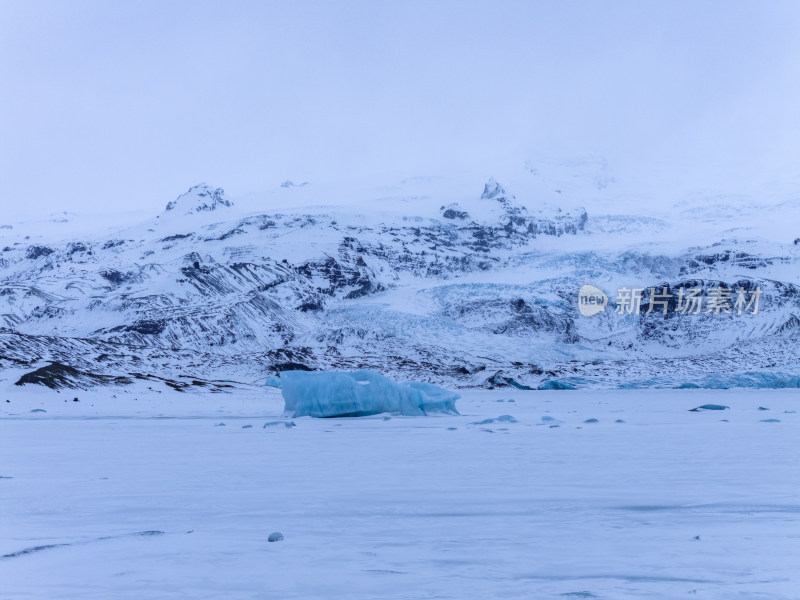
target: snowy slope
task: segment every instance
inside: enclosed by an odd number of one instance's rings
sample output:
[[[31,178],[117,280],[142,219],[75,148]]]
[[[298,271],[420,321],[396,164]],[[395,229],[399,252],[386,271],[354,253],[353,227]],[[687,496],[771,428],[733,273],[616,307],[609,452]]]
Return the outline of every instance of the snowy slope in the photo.
[[[22,224],[0,230],[0,376],[8,382],[53,360],[91,375],[124,376],[136,373],[174,378],[184,375],[257,382],[288,368],[335,369],[373,368],[400,379],[417,379],[464,387],[509,385],[627,386],[736,385],[746,371],[769,386],[790,384],[800,362],[800,247],[790,233],[800,212],[800,202],[778,195],[726,204],[723,196],[683,196],[668,203],[618,188],[604,161],[562,164],[548,175],[531,162],[508,182],[419,177],[380,188],[285,184],[276,190],[231,201],[222,189],[200,184],[166,205],[165,211],[134,226],[77,233],[67,217],[62,230]],[[700,288],[705,295],[718,286],[762,290],[757,314],[674,314],[674,300],[669,314],[618,315],[614,303],[617,288]],[[579,314],[577,292],[585,282],[598,286],[610,296],[609,308],[589,319]]]

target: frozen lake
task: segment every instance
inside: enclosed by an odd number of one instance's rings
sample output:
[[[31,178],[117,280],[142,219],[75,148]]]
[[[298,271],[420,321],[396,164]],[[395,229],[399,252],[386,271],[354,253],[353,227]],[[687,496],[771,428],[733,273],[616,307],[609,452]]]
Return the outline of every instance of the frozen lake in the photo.
[[[151,391],[58,393],[25,389],[8,391],[0,416],[0,593],[3,599],[52,598],[604,598],[796,599],[800,594],[800,423],[800,390],[462,392],[458,416],[333,419],[294,418],[295,427],[267,423],[282,420],[283,403],[277,390],[244,390],[218,395]],[[689,412],[706,403],[728,405],[729,410]],[[270,544],[267,537],[278,530],[286,539]],[[507,414],[515,419],[477,424]]]

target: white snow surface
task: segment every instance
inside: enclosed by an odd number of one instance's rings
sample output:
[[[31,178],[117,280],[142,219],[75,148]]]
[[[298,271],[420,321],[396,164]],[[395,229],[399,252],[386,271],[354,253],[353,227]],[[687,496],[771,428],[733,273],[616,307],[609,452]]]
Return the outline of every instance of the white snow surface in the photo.
[[[464,391],[459,415],[284,420],[280,390],[239,384],[231,393],[176,392],[149,381],[118,389],[66,392],[4,386],[0,402],[0,596],[5,599],[178,598],[448,598],[756,599],[796,599],[800,584],[800,470],[797,451],[799,390],[692,390]],[[728,406],[727,410],[691,412],[691,408],[710,403]],[[284,535],[282,542],[267,542],[274,531]]]

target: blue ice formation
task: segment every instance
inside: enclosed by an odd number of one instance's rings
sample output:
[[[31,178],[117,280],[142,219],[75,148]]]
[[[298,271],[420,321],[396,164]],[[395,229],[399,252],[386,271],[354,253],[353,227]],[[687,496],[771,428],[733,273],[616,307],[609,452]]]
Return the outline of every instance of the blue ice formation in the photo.
[[[436,413],[458,414],[454,404],[460,395],[428,383],[414,382],[398,383],[373,371],[361,370],[353,372],[322,372],[288,371],[281,374],[281,389],[285,404],[285,412],[292,417],[310,416],[315,417],[353,417],[387,413],[415,416]]]
[[[280,378],[276,375],[272,375],[272,376],[268,378],[265,384],[265,385],[270,387],[281,388],[282,383]]]
[[[296,426],[295,422],[289,421],[271,421],[265,423],[262,428],[272,427],[276,427],[280,428],[282,426],[288,429]]]
[[[577,389],[576,386],[569,382],[552,379],[553,380],[548,380],[539,385],[537,389],[542,390],[573,390]]]
[[[727,389],[732,388],[800,388],[800,376],[790,373],[766,371],[749,371],[732,374],[725,374],[709,375],[693,382],[686,382],[676,387],[680,389],[695,388]]]
[[[473,425],[486,425],[491,424],[497,422],[517,423],[518,421],[511,415],[502,415],[496,418],[488,418],[484,420],[478,422],[470,423]]]
[[[730,408],[724,405],[712,404],[705,404],[689,410],[695,412],[709,411],[726,410]]]

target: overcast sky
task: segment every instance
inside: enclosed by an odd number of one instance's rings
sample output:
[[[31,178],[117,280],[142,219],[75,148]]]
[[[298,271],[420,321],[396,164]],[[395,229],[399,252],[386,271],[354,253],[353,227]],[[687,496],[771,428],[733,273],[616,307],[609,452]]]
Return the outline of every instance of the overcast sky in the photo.
[[[200,180],[224,187],[234,195],[275,187],[285,179],[307,180],[394,177],[470,169],[483,174],[533,156],[605,155],[611,164],[646,174],[664,169],[696,178],[757,179],[776,166],[800,165],[800,2],[604,1],[241,2],[0,0],[0,184],[4,214],[44,215],[54,211],[162,209],[166,202]]]

